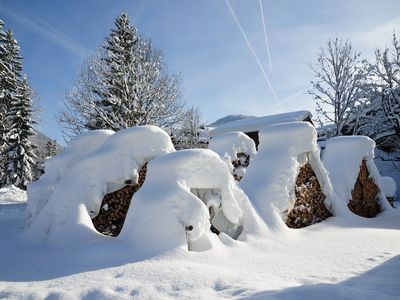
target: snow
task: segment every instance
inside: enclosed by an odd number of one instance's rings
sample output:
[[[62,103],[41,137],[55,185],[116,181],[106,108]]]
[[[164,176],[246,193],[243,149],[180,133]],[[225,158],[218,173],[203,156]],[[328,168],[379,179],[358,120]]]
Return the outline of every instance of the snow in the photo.
[[[245,240],[248,234],[261,234],[264,227],[263,223],[257,216],[243,192],[237,187],[227,167],[218,155],[210,150],[202,149],[195,150],[184,150],[162,156],[153,160],[149,163],[145,182],[141,189],[134,195],[134,200],[129,210],[120,238],[130,244],[134,252],[156,255],[179,247],[195,251],[204,251],[221,244],[214,234],[210,232],[210,221],[220,231],[225,233],[221,234],[222,240],[232,241],[230,237]]]
[[[194,252],[179,248],[154,257],[138,258],[132,248],[114,239],[108,243],[90,243],[73,245],[57,251],[44,245],[34,246],[19,239],[20,229],[15,225],[22,221],[23,212],[11,218],[0,217],[0,296],[9,299],[42,299],[46,298],[67,299],[214,299],[257,297],[261,299],[303,299],[396,299],[400,297],[398,281],[400,274],[400,224],[399,211],[394,215],[386,217],[380,215],[372,219],[355,219],[350,222],[338,217],[332,217],[318,224],[301,229],[291,230],[277,234],[272,233],[263,238],[250,238],[245,241],[234,241],[230,244],[218,246],[203,252]]]
[[[399,152],[395,152],[391,153],[386,152],[377,148],[375,150],[375,157],[374,161],[381,175],[387,177],[392,177],[395,182],[397,187],[400,185],[400,181],[399,160]],[[396,187],[395,199],[399,199],[399,195],[400,191]],[[387,196],[390,196],[390,190],[388,194]]]
[[[336,195],[333,192],[331,184],[326,171],[320,160],[320,151],[316,143],[317,135],[315,128],[309,122],[291,122],[268,126],[259,131],[260,143],[258,152],[252,163],[247,170],[246,175],[240,183],[240,185],[251,200],[261,216],[268,226],[273,230],[286,230],[287,226],[284,223],[285,216],[283,212],[290,209],[294,202],[294,186],[301,165],[307,158],[312,167],[321,186],[321,188],[326,197],[325,204],[335,215],[346,209],[337,205]]]
[[[27,199],[27,196],[25,191],[21,190],[13,185],[9,186],[11,187],[5,187],[0,189],[0,205],[5,204],[21,203],[25,203]]]
[[[168,135],[159,128],[151,126],[136,127],[111,134],[100,143],[89,148],[84,156],[69,150],[78,158],[67,163],[67,155],[60,154],[47,167],[45,176],[60,174],[57,179],[38,180],[36,189],[46,190],[48,182],[55,185],[53,191],[26,228],[19,226],[26,221],[25,202],[13,203],[21,194],[11,188],[3,191],[8,203],[0,206],[0,298],[17,299],[222,299],[231,298],[276,299],[400,299],[400,293],[400,210],[396,208],[370,219],[355,216],[350,218],[339,210],[344,200],[335,198],[327,173],[319,158],[315,129],[309,123],[297,122],[269,126],[260,131],[260,147],[240,185],[236,184],[226,164],[217,153],[210,150],[196,150],[174,151]],[[307,155],[335,215],[319,223],[300,229],[288,229],[282,220],[281,209],[287,207],[294,178]],[[116,238],[103,236],[95,231],[90,219],[90,210],[98,208],[103,194],[121,185],[124,180],[137,178],[137,168],[150,158],[145,184],[134,196],[121,234]],[[338,148],[355,156],[362,153],[372,160],[373,149],[369,140],[353,141]],[[28,193],[31,208],[41,201]],[[217,236],[209,231],[211,224],[222,232]]]
[[[211,139],[208,146],[208,149],[212,150],[220,155],[224,160],[230,169],[233,170],[232,160],[233,161],[238,159],[237,153],[243,153],[250,156],[250,161],[255,157],[256,153],[256,149],[254,141],[245,134],[241,132],[235,131],[237,132],[231,132],[219,135]],[[241,167],[234,171],[241,178],[245,175],[246,168]]]
[[[38,181],[32,183],[28,188],[27,192],[29,199],[26,212],[26,222],[29,226],[32,220],[47,203],[49,200],[56,186],[65,173],[77,162],[86,155],[100,147],[114,132],[110,130],[96,130],[81,134],[70,141],[64,151],[56,156],[46,160],[45,163],[45,173],[40,177]]]
[[[246,119],[239,120],[230,122],[217,127],[210,131],[210,136],[213,137],[225,133],[234,131],[249,132],[255,132],[267,126],[275,124],[291,122],[298,121],[303,121],[308,118],[313,117],[309,111],[294,111],[296,112],[291,112],[261,117],[257,117]]]
[[[383,180],[375,164],[374,159],[375,142],[370,138],[363,136],[343,136],[332,138],[327,141],[325,150],[322,159],[325,166],[328,171],[334,189],[339,199],[346,205],[352,197],[351,193],[353,189],[359,173],[359,168],[363,160],[366,160],[367,167],[371,177],[380,189],[378,196],[379,201],[383,210],[391,211],[392,209],[389,203],[386,199],[385,191],[393,193],[393,182],[389,182],[388,178]]]
[[[386,197],[394,197],[396,193],[397,187],[396,183],[392,177],[384,176],[386,177],[381,177],[381,187],[383,192]]]
[[[59,247],[67,243],[77,243],[97,238],[99,234],[95,229],[91,220],[99,212],[101,203],[105,194],[112,192],[124,186],[126,180],[136,181],[138,177],[138,169],[146,162],[159,155],[175,151],[168,134],[160,128],[153,126],[139,126],[122,130],[109,136],[102,145],[73,164],[58,181],[44,206],[41,199],[34,198],[39,194],[29,195],[30,212],[38,212],[34,214],[28,214],[26,237],[37,240],[44,239]],[[36,189],[41,190],[48,189],[46,181],[37,184],[45,186]]]

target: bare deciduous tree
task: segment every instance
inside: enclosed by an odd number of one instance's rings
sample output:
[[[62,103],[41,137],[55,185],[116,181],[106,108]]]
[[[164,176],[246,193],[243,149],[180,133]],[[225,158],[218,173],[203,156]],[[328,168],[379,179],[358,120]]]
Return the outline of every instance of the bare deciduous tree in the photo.
[[[388,121],[389,121],[397,135],[400,135],[400,46],[395,34],[393,36],[391,48],[387,48],[382,52],[381,50],[377,49],[375,53],[376,57],[376,62],[373,68],[373,73],[379,79],[375,85],[375,90],[378,95],[376,98],[381,101],[381,105]]]
[[[350,118],[351,114],[354,109],[364,97],[364,87],[368,77],[369,66],[366,61],[360,59],[360,53],[354,51],[349,41],[343,41],[337,38],[333,40],[328,40],[326,47],[321,49],[317,59],[316,65],[311,67],[315,74],[316,81],[312,81],[312,88],[309,92],[316,99],[318,117],[321,125],[332,123],[335,125],[335,135],[341,135]]]

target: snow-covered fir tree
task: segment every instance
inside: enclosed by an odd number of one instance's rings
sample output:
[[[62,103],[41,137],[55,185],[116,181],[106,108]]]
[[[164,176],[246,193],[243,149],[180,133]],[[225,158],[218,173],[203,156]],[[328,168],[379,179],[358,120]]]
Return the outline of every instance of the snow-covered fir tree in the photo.
[[[2,87],[3,91],[2,104],[6,111],[4,121],[7,130],[4,135],[5,145],[3,149],[4,165],[4,172],[2,180],[3,185],[14,185],[22,189],[26,189],[27,184],[32,181],[32,168],[35,163],[35,156],[33,152],[34,147],[29,140],[29,136],[33,135],[32,104],[32,92],[30,88],[26,77],[22,77],[22,59],[20,55],[18,43],[14,38],[11,30],[8,30],[5,37],[3,46],[5,55],[2,59],[2,64],[7,71],[7,76],[2,81]]]
[[[8,149],[7,140],[7,135],[9,132],[9,125],[7,122],[7,112],[9,112],[13,102],[17,99],[19,86],[20,84],[19,80],[22,70],[22,64],[19,52],[19,47],[17,42],[14,38],[11,30],[8,30],[5,34],[1,29],[0,40],[1,45],[0,50],[1,55],[0,59],[1,65],[0,77],[1,95],[0,101],[1,131],[1,153],[2,159],[1,163],[2,175],[1,179],[2,185],[7,183],[7,154]]]
[[[58,153],[57,144],[55,140],[48,140],[45,146],[45,154],[44,152],[45,158],[49,158],[54,156]]]
[[[182,101],[179,76],[169,74],[163,60],[162,53],[154,48],[151,42],[140,36],[137,30],[130,22],[127,13],[123,13],[115,19],[115,26],[97,55],[90,58],[84,67],[74,87],[69,92],[65,100],[65,109],[58,115],[58,121],[64,129],[64,135],[72,136],[87,130],[102,129],[111,129],[117,131],[121,129],[138,125],[152,124],[165,128],[173,126],[182,121],[185,114],[184,102]]]
[[[12,74],[9,67],[6,43],[7,43],[7,34],[3,30],[4,22],[0,19],[0,182],[3,177],[5,169],[5,154],[4,156],[5,148],[5,114],[7,110],[8,106],[7,99],[10,99],[5,97],[6,93],[6,88],[8,88],[8,83]]]
[[[35,162],[34,146],[29,139],[30,136],[34,134],[32,126],[33,125],[32,114],[32,92],[30,88],[26,76],[21,81],[18,90],[18,92],[12,101],[10,110],[6,113],[6,122],[9,127],[9,131],[6,135],[7,152],[5,181],[6,185],[14,185],[22,189],[26,189],[27,185],[33,180],[33,169]]]

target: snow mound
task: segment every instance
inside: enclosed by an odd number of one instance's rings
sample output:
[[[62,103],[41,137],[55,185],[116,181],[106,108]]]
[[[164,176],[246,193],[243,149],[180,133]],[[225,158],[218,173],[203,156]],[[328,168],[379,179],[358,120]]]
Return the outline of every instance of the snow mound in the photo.
[[[57,183],[49,199],[42,208],[35,208],[38,214],[28,225],[27,232],[36,238],[49,238],[49,241],[54,241],[60,245],[68,241],[80,242],[99,236],[92,223],[91,218],[97,215],[104,195],[124,186],[127,179],[136,181],[138,174],[138,169],[146,162],[160,155],[175,151],[169,136],[166,132],[156,126],[139,126],[120,131],[108,137],[99,148],[83,157],[69,168]],[[32,202],[32,206],[39,203],[38,199],[28,197],[28,201]]]
[[[26,211],[26,224],[29,225],[32,220],[49,200],[53,192],[55,187],[65,173],[76,163],[82,158],[100,147],[114,132],[110,130],[96,130],[81,134],[70,141],[64,151],[57,155],[45,161],[45,173],[40,177],[38,181],[34,182],[28,186],[27,193],[29,199]]]
[[[208,149],[212,150],[220,155],[224,160],[230,169],[238,178],[242,178],[244,176],[246,169],[242,163],[235,169],[231,161],[241,160],[243,158],[238,156],[238,154],[244,154],[249,157],[249,163],[254,158],[257,152],[256,151],[255,143],[252,139],[242,132],[237,131],[219,135],[215,137],[211,140],[209,144]]]
[[[392,177],[387,176],[383,176],[382,178],[381,176],[381,181],[382,187],[381,185],[382,190],[386,197],[395,197],[396,191],[397,191],[397,187],[396,183]]]
[[[1,188],[0,191],[0,204],[5,204],[22,203],[26,202],[27,199],[26,192],[13,185],[10,185],[12,186]]]
[[[246,177],[239,183],[252,202],[267,225],[274,230],[279,230],[283,228],[287,228],[283,220],[285,217],[284,212],[287,211],[294,202],[295,198],[294,186],[301,165],[307,161],[311,166],[320,184],[322,191],[326,197],[325,202],[325,206],[335,212],[336,197],[334,193],[326,171],[320,159],[320,150],[316,144],[317,136],[315,128],[309,122],[291,122],[273,125],[263,128],[259,133],[260,143],[258,152],[252,163],[247,170]]]
[[[349,200],[352,199],[352,190],[357,179],[362,161],[365,160],[370,175],[379,189],[378,198],[382,209],[386,209],[391,210],[391,206],[386,199],[385,191],[393,193],[393,188],[395,188],[395,183],[391,182],[389,187],[389,180],[381,177],[374,161],[375,141],[365,136],[343,136],[332,138],[327,141],[325,150],[322,159],[325,166],[328,171],[334,189],[340,200],[346,205]]]
[[[158,157],[149,163],[146,179],[143,186],[135,195],[133,203],[129,209],[125,224],[119,237],[128,242],[136,249],[136,253],[158,254],[168,250],[180,247],[196,251],[209,250],[219,239],[210,230],[211,224],[221,232],[219,236],[222,241],[232,241],[229,237],[244,240],[247,234],[261,234],[263,226],[262,220],[257,216],[244,193],[238,188],[226,165],[215,152],[205,149],[198,149],[194,150],[184,150]]]

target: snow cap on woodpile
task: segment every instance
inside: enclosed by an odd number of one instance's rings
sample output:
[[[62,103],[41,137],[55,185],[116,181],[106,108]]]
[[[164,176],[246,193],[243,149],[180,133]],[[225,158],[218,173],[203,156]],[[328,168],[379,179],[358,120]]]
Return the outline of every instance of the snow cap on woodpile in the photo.
[[[25,212],[25,221],[26,225],[29,225],[33,219],[48,201],[56,185],[66,172],[83,157],[99,148],[115,131],[109,130],[95,130],[93,131],[87,132],[75,137],[70,141],[68,143],[64,151],[53,157],[46,160],[45,163],[45,173],[36,181],[29,185],[27,191],[28,199],[27,208]]]
[[[258,152],[252,163],[247,170],[246,175],[240,183],[240,185],[248,196],[266,223],[271,229],[276,230],[287,228],[283,219],[283,213],[288,209],[289,203],[294,203],[294,188],[297,176],[305,153],[307,154],[309,162],[320,184],[322,191],[326,197],[324,203],[329,210],[335,202],[335,197],[326,171],[320,159],[320,151],[316,143],[317,135],[315,128],[308,122],[290,122],[268,126],[262,129],[259,134],[260,138],[260,143]]]
[[[196,251],[208,250],[221,240],[226,241],[231,240],[228,236],[244,240],[248,234],[261,234],[265,226],[252,207],[247,197],[237,186],[226,165],[215,152],[205,149],[197,149],[195,150],[184,150],[168,154],[157,158],[149,162],[146,178],[143,186],[136,194],[127,215],[125,223],[119,238],[130,243],[137,253],[150,253],[154,255],[179,247]],[[211,223],[215,220],[215,225],[221,233],[218,237],[210,231],[210,216],[211,212],[216,212]],[[198,197],[194,194],[202,195]]]
[[[224,160],[232,172],[234,168],[231,162],[238,159],[237,153],[243,153],[249,156],[250,162],[255,156],[257,152],[256,150],[255,143],[251,138],[242,132],[236,131],[219,135],[212,138],[209,143],[208,148],[219,154]],[[242,178],[246,170],[243,170],[243,174],[238,174]]]
[[[136,181],[138,174],[138,169],[146,162],[160,155],[175,151],[169,136],[165,131],[155,126],[138,126],[122,130],[112,135],[96,150],[86,155],[70,167],[61,178],[55,187],[50,199],[43,207],[27,229],[28,234],[35,238],[48,237],[49,241],[56,241],[57,244],[82,242],[100,235],[95,229],[91,220],[98,212],[104,195],[124,186],[126,180]]]
[[[322,159],[327,170],[333,187],[338,197],[343,204],[347,205],[348,201],[352,199],[352,191],[356,182],[360,170],[360,166],[363,160],[365,160],[369,174],[379,189],[378,198],[382,209],[392,209],[389,203],[386,199],[385,190],[389,192],[389,186],[386,190],[386,179],[383,180],[374,162],[374,157],[375,141],[365,136],[342,136],[330,139],[327,141],[325,150]],[[391,184],[391,189],[394,189]]]

